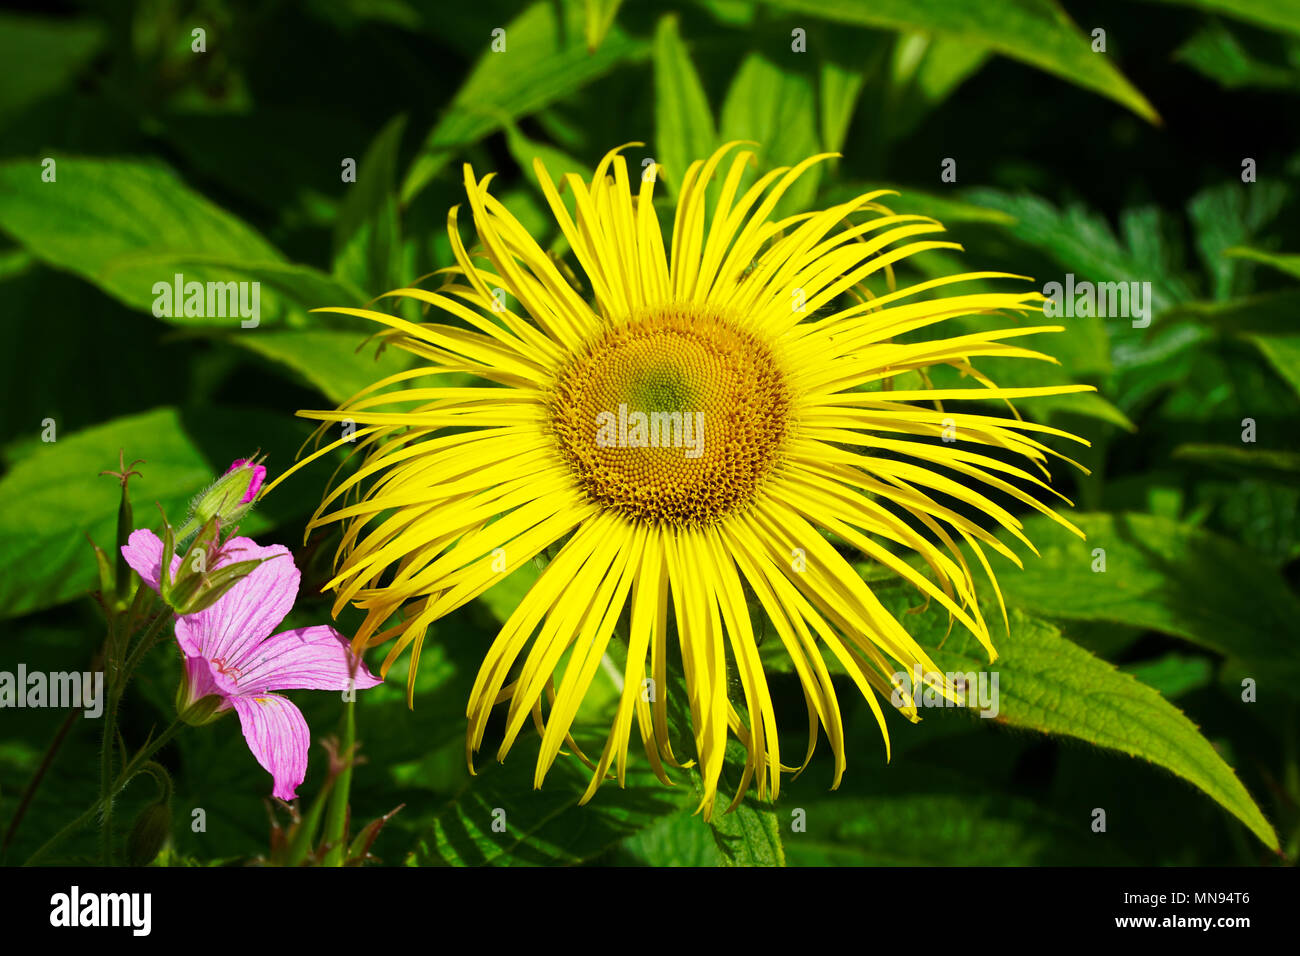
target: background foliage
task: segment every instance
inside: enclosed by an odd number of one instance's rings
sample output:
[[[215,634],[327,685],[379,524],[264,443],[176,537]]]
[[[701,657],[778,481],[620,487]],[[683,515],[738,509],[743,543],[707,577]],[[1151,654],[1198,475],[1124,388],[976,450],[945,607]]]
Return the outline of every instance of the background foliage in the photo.
[[[932,712],[916,727],[892,720],[893,761],[886,767],[869,711],[844,682],[850,771],[835,794],[826,752],[769,807],[751,800],[710,827],[695,817],[691,777],[663,789],[635,759],[625,793],[607,786],[586,809],[575,806],[586,779],[576,759],[562,759],[538,794],[526,745],[470,780],[463,761],[464,705],[483,648],[527,580],[513,579],[438,625],[425,650],[413,712],[404,706],[402,664],[356,708],[365,758],[351,784],[354,819],[371,819],[405,803],[373,848],[386,863],[857,864],[1193,864],[1294,862],[1299,848],[1300,325],[1300,129],[1300,13],[1286,0],[1120,2],[915,0],[698,0],[671,12],[644,0],[450,4],[413,0],[280,3],[104,1],[0,13],[0,285],[4,414],[0,421],[0,669],[86,670],[101,638],[93,603],[94,563],[84,536],[111,543],[117,486],[96,472],[140,456],[135,514],[152,517],[155,500],[175,516],[224,464],[260,446],[282,470],[308,431],[291,413],[343,399],[404,359],[356,347],[370,330],[307,308],[354,304],[447,264],[446,209],[462,199],[461,162],[499,171],[496,193],[542,241],[559,240],[529,169],[536,154],[555,172],[588,172],[606,148],[633,140],[663,165],[667,203],[687,163],[727,138],[758,139],[765,166],[837,149],[844,157],[803,181],[790,206],[829,202],[880,184],[900,190],[893,208],[938,216],[967,252],[917,255],[899,282],[967,268],[1153,284],[1154,318],[1146,330],[1119,319],[1066,319],[1067,331],[1038,343],[1060,366],[983,368],[1004,386],[1089,381],[1100,393],[1025,401],[1023,413],[1089,437],[1088,477],[1062,466],[1055,481],[1076,503],[1086,545],[1026,516],[1043,559],[998,567],[1013,615],[1000,647],[1002,710],[996,721],[957,711]],[[229,721],[181,735],[162,755],[176,777],[174,863],[241,862],[268,852],[267,779]],[[83,721],[75,726],[6,855],[15,863],[94,798],[95,731]],[[180,271],[188,278],[261,281],[263,322],[153,317],[151,285]],[[0,711],[0,820],[7,824],[63,713]],[[243,530],[295,546],[330,468],[321,464],[277,490]],[[898,581],[863,566],[895,609],[955,669],[984,661]],[[121,716],[128,740],[170,720],[177,659],[155,652]],[[319,737],[339,725],[337,694],[295,694]],[[325,580],[331,541],[298,549],[306,595]],[[796,741],[803,712],[794,674],[775,673],[773,687]],[[582,717],[593,740],[612,710],[612,695],[594,694]],[[325,620],[326,603],[301,603],[295,624]],[[325,753],[316,749],[303,795],[320,787]],[[41,182],[43,158],[57,159],[57,183]],[[187,826],[194,807],[207,810],[206,833]],[[507,52],[490,52],[493,29],[506,28]],[[347,157],[358,161],[357,183],[339,181]],[[957,182],[939,179],[945,157],[957,159]],[[1107,549],[1106,573],[1091,570],[1093,547]],[[1094,807],[1107,810],[1107,833],[1091,831]],[[144,785],[127,792],[127,811],[148,799]],[[493,809],[507,809],[508,831],[492,831]],[[1242,182],[1243,158],[1256,160],[1257,182]],[[793,29],[806,31],[807,53],[791,51]],[[1244,678],[1257,682],[1258,701],[1242,703]],[[192,51],[192,29],[206,30],[206,53]],[[1257,442],[1242,442],[1244,418],[1256,422]],[[57,442],[40,440],[45,419],[56,422]]]

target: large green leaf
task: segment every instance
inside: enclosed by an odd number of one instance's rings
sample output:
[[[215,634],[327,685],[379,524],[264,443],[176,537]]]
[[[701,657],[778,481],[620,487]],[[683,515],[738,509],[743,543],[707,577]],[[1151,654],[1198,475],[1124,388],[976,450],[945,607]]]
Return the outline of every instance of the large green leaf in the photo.
[[[976,46],[983,46],[1048,72],[1117,101],[1144,118],[1154,121],[1159,118],[1150,103],[1114,66],[1110,54],[1093,53],[1089,41],[1054,0],[1009,0],[996,4],[970,3],[959,0],[761,0],[764,4],[791,12],[853,25],[922,31],[948,35]]]
[[[446,112],[427,137],[418,157],[406,175],[401,194],[403,203],[409,203],[448,163],[453,151],[500,129],[505,120],[526,116],[570,94],[627,59],[642,56],[648,51],[645,42],[630,38],[613,24],[594,52],[586,47],[586,16],[582,0],[538,0],[503,27],[505,48],[501,53],[492,51],[493,36],[482,37],[484,52]]]
[[[0,481],[0,497],[12,504],[0,512],[0,617],[16,616],[67,601],[89,590],[95,583],[95,562],[86,534],[110,554],[114,546],[119,495],[117,482],[98,473],[117,468],[120,448],[128,461],[142,457],[141,477],[132,478],[131,491],[137,526],[158,528],[161,522],[154,502],[161,503],[173,524],[183,522],[190,500],[234,460],[259,448],[274,453],[282,468],[302,439],[304,427],[285,416],[231,409],[185,413],[173,408],[162,408],[81,431],[38,446]],[[245,533],[256,534],[277,518],[307,510],[310,503],[283,496],[275,500],[273,509],[259,508],[240,523]]]
[[[1085,542],[1046,517],[1037,516],[1024,521],[1024,533],[1037,546],[1042,558],[1027,556],[1022,571],[1000,557],[990,557],[1007,601],[1052,619],[1106,620],[1148,628],[1175,635],[1222,654],[1239,657],[1259,667],[1259,681],[1286,693],[1295,687],[1292,677],[1300,676],[1296,639],[1300,632],[1300,603],[1277,572],[1257,555],[1233,541],[1168,518],[1142,514],[1071,514],[1069,519],[1088,535]],[[1096,548],[1105,551],[1105,571],[1093,571]]]
[[[44,261],[85,278],[129,306],[152,312],[157,298],[155,283],[173,284],[177,272],[188,282],[257,280],[261,283],[261,323],[273,325],[292,309],[302,321],[302,310],[325,304],[358,304],[360,293],[311,267],[290,263],[256,231],[189,188],[166,167],[150,162],[65,157],[57,159],[57,181],[42,182],[40,164],[33,160],[15,160],[0,164],[0,226]],[[165,317],[177,323],[239,329],[241,316],[186,316],[182,314]]]
[[[0,164],[0,226],[44,261],[82,276],[130,306],[146,310],[153,306],[155,282],[172,280],[170,257],[183,256],[233,265],[285,264],[278,251],[250,227],[188,188],[176,175],[160,163],[56,156],[56,182],[43,182],[39,160],[13,160]],[[204,281],[210,276],[196,274],[185,278]]]
[[[655,149],[670,191],[676,196],[686,171],[692,160],[706,158],[716,145],[717,137],[712,114],[703,86],[680,35],[677,15],[666,15],[660,19],[656,31],[654,46],[655,106]]]
[[[803,806],[806,830],[792,833],[784,843],[790,864],[800,866],[1026,866],[1089,862],[1115,862],[1088,832],[1085,820],[1072,827],[1062,820],[1041,810],[1035,801],[979,787],[978,782],[960,778],[943,768],[926,767],[917,793],[834,793]],[[948,783],[952,792],[931,792],[939,780]]]
[[[764,168],[793,165],[818,152],[820,143],[813,82],[807,75],[758,53],[752,53],[743,60],[732,81],[721,110],[721,137],[724,141],[751,140],[759,143],[758,158]],[[806,210],[816,193],[822,167],[813,165],[787,192],[777,209]]]
[[[156,282],[174,287],[176,274],[186,282],[258,282],[260,308],[258,326],[243,327],[243,314],[228,308],[226,317],[169,315],[167,321],[229,336],[229,340],[294,369],[333,400],[348,396],[377,377],[367,356],[354,354],[369,330],[360,323],[306,314],[309,309],[324,306],[359,306],[365,295],[349,283],[304,265],[289,262],[253,229],[188,188],[170,171],[157,163],[69,158],[58,160],[56,182],[42,183],[38,164],[25,160],[0,164],[0,225],[47,263],[78,274],[132,308],[153,312]],[[384,366],[391,371],[405,366],[404,358],[389,356]],[[288,332],[285,325],[312,331]]]
[[[552,767],[541,790],[532,790],[536,751],[536,738],[531,746],[517,745],[504,764],[485,766],[464,790],[437,814],[432,826],[409,856],[408,864],[424,866],[539,865],[573,865],[595,859],[625,838],[682,807],[687,790],[665,788],[646,767],[628,766],[626,790],[620,790],[615,783],[606,783],[587,806],[578,803],[589,782],[589,774],[574,757],[560,757]]]
[[[935,662],[944,672],[963,673],[986,670],[999,675],[997,721],[1045,733],[1069,736],[1153,762],[1192,783],[1236,816],[1270,848],[1279,847],[1275,832],[1229,766],[1188,718],[1153,689],[1065,639],[1055,627],[1019,612],[1011,619],[1011,634],[998,637],[999,660],[990,666],[982,649],[968,634],[955,632],[935,653]]]

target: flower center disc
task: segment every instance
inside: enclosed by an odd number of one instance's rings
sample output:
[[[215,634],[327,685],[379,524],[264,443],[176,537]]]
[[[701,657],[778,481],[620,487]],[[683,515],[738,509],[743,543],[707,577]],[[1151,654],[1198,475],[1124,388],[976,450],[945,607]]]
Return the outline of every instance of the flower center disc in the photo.
[[[707,525],[750,501],[776,459],[789,425],[790,400],[785,380],[766,345],[713,314],[672,305],[610,329],[574,358],[558,377],[551,403],[551,420],[560,450],[590,500],[635,519],[674,524]]]

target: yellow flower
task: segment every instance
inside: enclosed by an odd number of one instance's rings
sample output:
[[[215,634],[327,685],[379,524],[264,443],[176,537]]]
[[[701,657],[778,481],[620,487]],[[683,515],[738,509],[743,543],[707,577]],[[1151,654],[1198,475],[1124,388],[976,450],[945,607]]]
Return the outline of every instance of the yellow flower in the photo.
[[[617,628],[626,653],[616,714],[584,800],[614,768],[622,785],[633,718],[654,771],[667,783],[664,766],[687,766],[668,747],[667,697],[671,639],[679,648],[707,817],[713,810],[729,729],[749,754],[736,802],[755,776],[760,797],[777,795],[781,773],[806,767],[823,728],[835,755],[834,786],[846,767],[843,723],[826,660],[829,653],[867,699],[889,747],[879,695],[890,698],[893,674],[938,671],[928,654],[873,594],[840,550],[855,549],[902,576],[994,652],[962,543],[992,578],[983,548],[1017,559],[1000,539],[968,515],[981,512],[1030,547],[1016,518],[984,494],[990,488],[1068,524],[1021,486],[1050,490],[1041,479],[1005,460],[1019,455],[1046,477],[1048,448],[1031,435],[1074,436],[1030,421],[944,410],[941,401],[1018,398],[1085,390],[1086,386],[999,388],[969,363],[979,356],[1048,359],[1012,341],[1053,327],[1023,325],[924,340],[907,334],[961,315],[1042,312],[1035,291],[922,296],[957,282],[1020,278],[999,273],[962,273],[894,290],[893,264],[925,250],[960,248],[928,237],[943,227],[925,216],[890,214],[874,191],[828,209],[773,219],[775,205],[795,180],[827,154],[767,173],[741,190],[754,155],[732,143],[686,170],[668,249],[652,201],[653,173],[634,184],[617,149],[603,157],[590,183],[566,176],[574,215],[539,160],[536,174],[581,275],[546,253],[467,165],[463,174],[480,249],[466,249],[452,208],[447,229],[456,260],[435,292],[406,287],[386,294],[430,305],[439,314],[419,324],[369,309],[331,308],[385,325],[387,341],[418,356],[424,364],[377,382],[334,411],[301,413],[326,423],[352,420],[359,430],[316,454],[355,442],[364,463],[327,494],[308,529],[342,521],[334,613],[350,602],[367,612],[357,648],[395,641],[382,668],[411,648],[411,682],[428,627],[548,549],[556,552],[488,649],[468,702],[467,760],[480,748],[493,706],[508,703],[502,760],[531,714],[542,738],[535,778],[538,787],[569,735],[577,710],[598,672],[619,676],[606,654]],[[773,706],[755,638],[752,609],[769,619],[802,684],[810,720],[803,766],[782,766]],[[898,376],[946,363],[976,383],[967,388],[892,388]],[[899,552],[919,554],[933,578],[919,573]],[[904,692],[904,713],[915,718],[915,702]]]

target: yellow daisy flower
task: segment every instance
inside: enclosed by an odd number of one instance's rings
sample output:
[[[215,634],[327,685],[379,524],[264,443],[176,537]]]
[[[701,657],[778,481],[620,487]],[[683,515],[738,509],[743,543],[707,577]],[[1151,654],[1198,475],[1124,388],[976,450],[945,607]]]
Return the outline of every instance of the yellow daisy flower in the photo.
[[[507,703],[502,760],[531,716],[541,735],[535,787],[567,743],[574,718],[598,671],[619,675],[606,654],[617,628],[626,650],[616,714],[584,801],[614,769],[622,785],[634,717],[651,766],[668,783],[665,766],[683,766],[669,747],[666,705],[670,640],[678,645],[707,817],[713,811],[729,730],[748,750],[738,802],[755,776],[760,797],[777,796],[782,772],[806,768],[823,729],[835,754],[834,786],[844,772],[847,743],[826,655],[837,661],[869,703],[889,747],[881,703],[897,689],[891,674],[939,670],[840,552],[854,549],[906,579],[994,652],[962,543],[992,579],[984,548],[1017,558],[993,532],[967,517],[980,512],[1031,548],[1016,518],[984,493],[991,488],[1072,527],[1021,485],[1051,491],[1041,478],[1004,460],[1016,454],[1046,476],[1047,447],[1032,434],[1074,437],[1036,422],[943,410],[950,399],[1003,400],[1084,390],[1088,387],[999,388],[969,363],[980,355],[1053,360],[1012,341],[1057,327],[1019,325],[920,341],[898,337],[960,315],[1041,312],[1042,295],[1022,291],[925,297],[921,294],[969,280],[1024,278],[998,273],[963,273],[894,290],[893,264],[925,250],[960,248],[930,237],[944,229],[927,216],[891,214],[876,190],[822,211],[772,218],[780,197],[826,153],[767,173],[742,190],[754,154],[733,142],[686,170],[668,248],[652,201],[654,171],[634,183],[618,149],[602,158],[591,181],[565,176],[573,212],[539,160],[533,168],[581,275],[542,249],[467,164],[463,175],[480,247],[466,249],[452,208],[447,229],[456,260],[435,292],[406,287],[386,294],[432,306],[442,318],[416,323],[371,309],[328,309],[381,323],[387,341],[425,363],[382,380],[334,410],[300,413],[326,423],[353,421],[358,430],[315,454],[353,443],[365,460],[326,495],[308,530],[341,521],[335,614],[350,601],[367,612],[357,649],[395,640],[382,670],[410,647],[412,683],[428,627],[549,549],[555,553],[487,651],[468,702],[467,760],[480,748],[492,708]],[[806,754],[799,768],[782,765],[773,705],[755,637],[754,612],[767,617],[802,684],[810,724]],[[897,377],[946,363],[974,381],[970,388],[892,388]],[[919,554],[934,579],[904,561],[899,549]],[[904,713],[915,719],[915,702],[903,692]],[[473,388],[437,377],[474,377]]]

